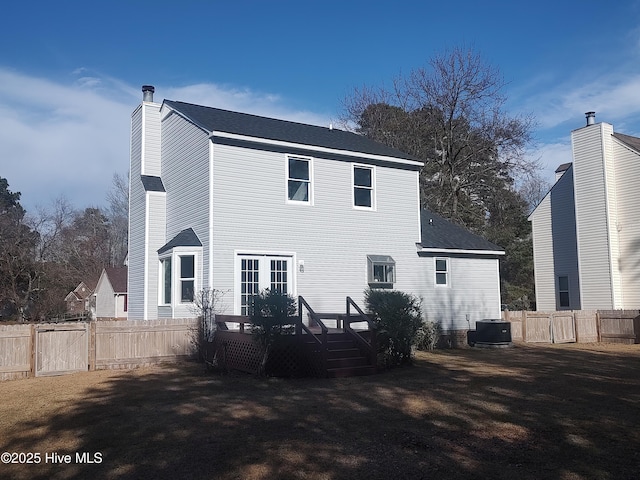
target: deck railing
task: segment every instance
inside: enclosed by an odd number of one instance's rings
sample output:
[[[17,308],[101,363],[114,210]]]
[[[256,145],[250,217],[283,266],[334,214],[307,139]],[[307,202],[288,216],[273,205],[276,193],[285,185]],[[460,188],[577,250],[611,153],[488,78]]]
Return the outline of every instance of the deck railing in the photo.
[[[352,336],[368,355],[373,366],[377,366],[377,344],[376,325],[361,309],[353,300],[350,296],[346,296],[346,316],[344,320],[344,331]],[[368,340],[357,331],[352,328],[351,323],[363,322],[363,321],[367,323],[370,334],[370,339]],[[358,314],[356,315],[351,315],[351,306],[355,309]]]
[[[320,368],[322,372],[327,372],[328,344],[328,329],[324,323],[315,311],[311,307],[302,296],[298,296],[298,310],[299,320],[297,324],[297,330],[295,334],[302,335],[302,329],[316,342],[320,352],[321,364]],[[303,307],[306,309],[312,322],[314,322],[320,327],[321,331],[320,339],[303,323]]]

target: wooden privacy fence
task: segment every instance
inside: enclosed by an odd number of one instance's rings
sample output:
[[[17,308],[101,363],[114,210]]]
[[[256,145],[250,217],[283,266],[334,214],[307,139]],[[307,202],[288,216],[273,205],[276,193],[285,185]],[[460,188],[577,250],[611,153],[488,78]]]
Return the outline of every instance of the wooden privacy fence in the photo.
[[[37,376],[59,375],[81,371],[132,367],[192,356],[195,352],[195,339],[197,324],[196,319],[164,319],[145,321],[102,321],[7,325],[0,325],[0,380]]]
[[[588,343],[595,342],[640,343],[640,310],[579,310],[571,311],[536,312],[530,311],[503,311],[503,319],[512,323],[512,339],[533,343],[564,343],[571,342]]]

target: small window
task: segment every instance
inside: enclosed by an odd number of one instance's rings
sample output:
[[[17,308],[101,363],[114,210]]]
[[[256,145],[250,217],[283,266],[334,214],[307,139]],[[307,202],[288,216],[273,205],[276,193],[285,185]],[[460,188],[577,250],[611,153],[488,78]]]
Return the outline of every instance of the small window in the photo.
[[[448,269],[448,260],[443,258],[435,258],[435,282],[437,286],[449,286]]]
[[[366,166],[358,166],[354,165],[353,170],[353,195],[354,207],[370,209],[374,209],[374,168]]]
[[[558,276],[559,307],[563,308],[569,308],[570,306],[569,287],[569,283],[568,276]]]
[[[392,257],[383,255],[367,255],[368,267],[368,282],[370,287],[375,288],[392,288],[395,281],[395,262]]]
[[[311,160],[297,157],[288,157],[288,180],[287,184],[288,192],[288,200],[294,202],[307,203],[311,203]]]
[[[168,258],[161,260],[161,270],[162,274],[161,291],[161,303],[166,305],[171,304],[171,287],[172,283],[171,272],[171,258]]]
[[[181,303],[190,303],[194,301],[195,270],[195,257],[191,254],[186,256],[180,256],[180,277],[181,299]]]

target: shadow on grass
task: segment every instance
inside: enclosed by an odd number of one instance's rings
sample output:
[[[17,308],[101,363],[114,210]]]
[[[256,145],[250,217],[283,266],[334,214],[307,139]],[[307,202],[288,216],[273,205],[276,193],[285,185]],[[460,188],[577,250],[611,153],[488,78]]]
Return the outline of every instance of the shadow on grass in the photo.
[[[3,451],[101,452],[103,463],[59,465],[3,466],[12,478],[195,478],[238,479],[428,479],[439,478],[556,479],[635,479],[640,461],[640,349],[625,353],[586,351],[575,348],[522,346],[507,350],[457,350],[418,355],[415,366],[389,371],[373,377],[324,380],[260,379],[248,376],[206,374],[198,364],[182,364],[149,371],[126,372],[85,391],[64,413],[55,413],[35,422],[16,424],[1,441]]]

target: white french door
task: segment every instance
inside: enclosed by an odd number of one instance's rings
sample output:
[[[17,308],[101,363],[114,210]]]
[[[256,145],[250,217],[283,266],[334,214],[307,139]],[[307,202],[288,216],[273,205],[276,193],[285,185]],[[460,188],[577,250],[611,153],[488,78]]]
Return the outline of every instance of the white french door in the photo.
[[[293,280],[293,256],[287,255],[237,254],[236,259],[236,312],[241,315],[249,315],[249,310],[253,297],[265,289],[276,290],[283,294],[295,295],[295,288]]]

